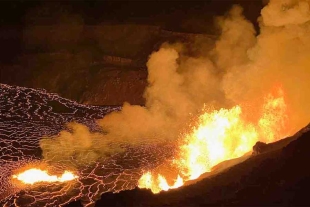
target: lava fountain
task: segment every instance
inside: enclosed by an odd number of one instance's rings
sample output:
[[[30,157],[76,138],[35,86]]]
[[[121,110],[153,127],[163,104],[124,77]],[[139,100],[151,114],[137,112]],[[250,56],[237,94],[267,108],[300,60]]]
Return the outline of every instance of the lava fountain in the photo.
[[[31,168],[33,169],[29,169],[23,172],[12,176],[13,178],[18,180],[25,184],[30,184],[32,185],[39,182],[51,182],[49,183],[56,182],[64,182],[73,180],[79,178],[75,174],[69,171],[65,171],[61,176],[54,175],[50,175],[46,170],[42,170],[37,168]]]
[[[278,87],[262,99],[262,107],[251,107],[247,104],[237,105],[229,109],[209,110],[205,109],[191,129],[191,131],[182,135],[182,140],[177,155],[168,165],[175,170],[173,174],[177,174],[177,179],[171,179],[171,173],[166,175],[161,174],[161,169],[158,169],[153,172],[147,172],[143,174],[138,183],[138,187],[150,189],[154,193],[179,187],[183,185],[185,181],[196,179],[202,174],[207,172],[211,172],[213,167],[224,161],[240,157],[251,151],[257,141],[262,141],[267,143],[276,141],[288,134],[287,127],[288,122],[287,115],[287,106],[285,102],[284,94],[282,89]],[[168,183],[172,183],[170,186]]]

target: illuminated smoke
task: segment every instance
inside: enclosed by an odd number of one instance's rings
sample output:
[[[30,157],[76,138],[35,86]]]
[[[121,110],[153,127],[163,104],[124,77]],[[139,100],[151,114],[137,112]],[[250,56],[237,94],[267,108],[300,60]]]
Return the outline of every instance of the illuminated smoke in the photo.
[[[247,50],[248,61],[244,64],[240,65],[231,65],[228,69],[222,81],[223,89],[225,91],[226,97],[235,103],[239,103],[245,100],[252,100],[262,95],[272,87],[277,84],[282,86],[285,93],[290,112],[290,117],[292,125],[292,129],[296,130],[309,122],[310,113],[307,109],[307,103],[309,102],[310,84],[308,80],[310,76],[309,70],[310,62],[309,56],[310,50],[310,40],[308,33],[310,28],[309,19],[309,1],[285,1],[273,0],[261,11],[260,26],[260,33],[256,38],[256,44]]]
[[[43,156],[47,160],[77,165],[85,165],[120,151],[120,144],[127,144],[134,145],[148,143],[176,142],[182,138],[181,133],[191,125],[191,120],[201,114],[201,109],[206,108],[212,113],[211,109],[230,108],[246,102],[252,106],[252,111],[256,111],[256,106],[264,106],[264,98],[276,87],[281,87],[284,92],[287,108],[287,117],[291,124],[287,128],[288,133],[292,133],[308,123],[310,116],[308,108],[310,93],[309,71],[310,63],[310,46],[309,1],[286,1],[272,0],[262,11],[260,20],[260,33],[256,36],[252,24],[243,17],[241,7],[234,6],[227,16],[218,19],[222,32],[212,51],[206,51],[202,57],[191,57],[184,55],[187,48],[177,45],[164,44],[162,48],[150,55],[147,65],[149,74],[148,79],[149,84],[145,91],[146,107],[132,105],[125,103],[121,111],[112,113],[97,122],[103,132],[91,133],[85,126],[78,124],[69,124],[69,131],[63,131],[57,136],[42,139],[40,145],[43,151]],[[264,136],[257,139],[265,139]]]

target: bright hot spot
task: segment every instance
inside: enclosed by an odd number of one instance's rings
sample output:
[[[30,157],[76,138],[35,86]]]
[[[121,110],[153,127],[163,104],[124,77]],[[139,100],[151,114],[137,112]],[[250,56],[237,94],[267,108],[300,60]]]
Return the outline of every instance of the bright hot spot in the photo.
[[[40,182],[64,182],[76,179],[79,177],[73,174],[73,173],[69,171],[65,171],[62,175],[58,176],[54,175],[50,175],[46,170],[42,170],[37,168],[33,168],[25,171],[16,175],[13,175],[13,178],[18,180],[25,184],[34,184]]]
[[[282,90],[278,89],[276,93],[270,93],[261,100],[261,104],[253,110],[243,109],[240,104],[229,109],[222,109],[205,112],[200,115],[197,122],[192,128],[190,132],[182,135],[183,141],[179,148],[177,155],[169,164],[173,168],[177,177],[173,179],[168,172],[166,176],[159,172],[147,172],[143,174],[139,181],[138,186],[141,188],[151,189],[154,194],[164,190],[166,191],[173,188],[177,188],[183,185],[185,181],[196,179],[202,174],[207,172],[211,172],[212,168],[223,161],[240,157],[251,151],[257,141],[262,141],[268,143],[276,141],[287,135],[287,107]]]

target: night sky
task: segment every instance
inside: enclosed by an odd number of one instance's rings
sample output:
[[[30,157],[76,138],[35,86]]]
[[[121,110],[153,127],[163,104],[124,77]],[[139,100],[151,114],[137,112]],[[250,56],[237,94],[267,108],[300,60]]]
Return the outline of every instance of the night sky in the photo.
[[[224,15],[233,4],[240,4],[244,9],[244,13],[247,18],[255,23],[263,5],[263,0],[218,0],[196,1],[152,1],[148,0],[144,1],[88,1],[84,0],[72,1],[32,1],[20,0],[8,1],[9,0],[0,2],[0,42],[1,46],[0,55],[0,63],[12,63],[18,55],[23,52],[23,44],[22,40],[24,28],[30,25],[48,25],[61,24],[63,20],[63,16],[69,16],[67,23],[70,22],[70,18],[85,25],[96,25],[104,23],[115,24],[123,24],[127,23],[153,25],[160,26],[164,29],[181,32],[200,33],[216,33],[213,23],[215,16]]]
[[[239,4],[243,6],[245,10],[245,14],[251,21],[255,21],[263,5],[263,0],[217,0],[195,1],[153,1],[148,0],[142,1],[88,1],[84,0],[72,1],[37,1],[15,0],[13,1],[1,1],[0,21],[2,26],[7,25],[25,25],[30,15],[34,16],[35,14],[34,10],[40,10],[42,11],[39,16],[50,16],[58,12],[67,12],[74,13],[82,17],[86,25],[87,24],[97,24],[103,22],[128,23],[126,22],[149,24],[161,24],[168,27],[175,24],[181,25],[179,24],[189,19],[207,20],[213,16],[223,14],[234,4]],[[44,22],[48,23],[52,22]]]

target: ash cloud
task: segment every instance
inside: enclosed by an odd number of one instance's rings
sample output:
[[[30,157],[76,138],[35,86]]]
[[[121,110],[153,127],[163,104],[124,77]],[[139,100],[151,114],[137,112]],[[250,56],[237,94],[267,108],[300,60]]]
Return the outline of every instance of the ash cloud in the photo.
[[[148,85],[144,94],[146,101],[146,106],[131,105],[126,102],[121,111],[112,113],[97,122],[105,133],[91,133],[85,126],[78,124],[69,124],[71,130],[61,132],[58,136],[50,138],[43,138],[40,143],[45,159],[60,162],[68,160],[76,165],[82,165],[108,156],[121,150],[118,146],[122,143],[134,145],[146,143],[152,143],[175,142],[180,138],[180,134],[189,126],[190,122],[204,108],[209,110],[232,106],[250,100],[259,105],[265,95],[275,86],[282,86],[289,109],[290,130],[294,132],[309,122],[310,112],[307,107],[310,100],[310,71],[310,38],[309,34],[310,26],[309,20],[310,14],[309,1],[287,1],[271,0],[261,12],[260,22],[260,33],[256,36],[253,25],[242,15],[242,7],[234,6],[226,16],[218,18],[217,21],[222,31],[212,50],[202,51],[200,56],[192,57],[186,55],[187,46],[179,44],[170,45],[165,43],[158,51],[151,53],[147,64],[148,70]],[[199,45],[191,45],[191,47],[199,47]]]

